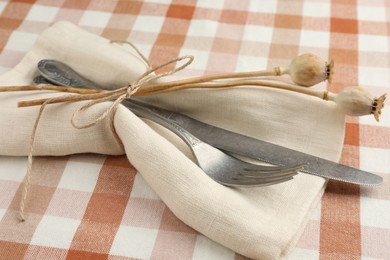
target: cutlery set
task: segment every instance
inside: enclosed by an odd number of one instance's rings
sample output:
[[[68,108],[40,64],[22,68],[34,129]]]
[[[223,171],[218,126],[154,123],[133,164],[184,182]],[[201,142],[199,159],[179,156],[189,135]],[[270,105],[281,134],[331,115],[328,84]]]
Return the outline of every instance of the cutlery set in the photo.
[[[361,185],[380,185],[383,178],[374,174],[284,147],[233,132],[207,124],[182,114],[174,112],[131,99],[126,99],[121,103],[126,107],[139,116],[153,121],[169,129],[181,138],[190,148],[196,159],[198,165],[210,178],[224,185],[234,187],[255,187],[271,185],[291,180],[299,172],[315,175],[334,180]],[[66,64],[53,60],[42,60],[37,64],[40,75],[34,78],[34,84],[49,84],[88,89],[105,89],[80,75]],[[244,156],[278,166],[266,166],[246,162],[234,157],[230,153]]]

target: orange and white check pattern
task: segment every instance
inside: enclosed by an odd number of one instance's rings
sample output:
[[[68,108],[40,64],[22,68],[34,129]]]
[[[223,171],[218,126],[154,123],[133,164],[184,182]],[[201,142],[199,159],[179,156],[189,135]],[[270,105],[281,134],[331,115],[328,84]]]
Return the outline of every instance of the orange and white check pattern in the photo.
[[[333,85],[319,84],[316,88],[337,91],[346,86],[358,85],[368,88],[377,95],[390,91],[390,4],[385,0],[361,0],[355,1],[335,0],[275,1],[223,0],[219,1],[171,0],[128,1],[122,0],[12,0],[8,1],[0,0],[0,74],[14,67],[31,47],[41,32],[56,21],[68,20],[87,30],[110,39],[128,40],[137,45],[154,65],[181,55],[190,54],[196,57],[194,63],[180,74],[190,76],[223,72],[258,70],[277,65],[287,65],[290,59],[304,52],[311,52],[334,59],[336,65]],[[0,156],[0,259],[220,259],[243,259],[243,257],[213,242],[178,220],[144,181],[124,156],[115,157],[98,155],[73,155],[65,157],[41,157],[34,160],[34,175],[30,192],[34,200],[27,204],[29,215],[28,225],[18,223],[14,216],[18,208],[26,165],[26,158]],[[384,185],[375,188],[361,187],[330,181],[320,206],[313,214],[295,250],[288,259],[390,259],[390,111],[386,105],[379,125],[371,117],[347,118],[346,133],[341,163],[373,172],[384,177]]]

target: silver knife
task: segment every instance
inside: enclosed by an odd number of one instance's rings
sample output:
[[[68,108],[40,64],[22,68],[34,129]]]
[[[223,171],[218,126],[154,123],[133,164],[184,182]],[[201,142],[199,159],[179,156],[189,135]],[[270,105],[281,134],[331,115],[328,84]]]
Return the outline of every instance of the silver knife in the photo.
[[[222,150],[262,161],[273,164],[283,166],[300,164],[304,165],[302,172],[334,180],[361,185],[380,185],[383,181],[382,177],[374,174],[311,155],[247,136],[207,124],[187,116],[133,100],[124,100],[122,104],[127,107],[140,116],[142,116],[141,110],[147,109],[151,112],[159,115],[181,126],[203,141]],[[101,87],[83,77],[66,65],[60,62],[51,60],[42,60],[38,65],[39,70],[46,80],[61,85],[84,88],[92,88],[103,89]],[[39,81],[38,77],[35,81]]]

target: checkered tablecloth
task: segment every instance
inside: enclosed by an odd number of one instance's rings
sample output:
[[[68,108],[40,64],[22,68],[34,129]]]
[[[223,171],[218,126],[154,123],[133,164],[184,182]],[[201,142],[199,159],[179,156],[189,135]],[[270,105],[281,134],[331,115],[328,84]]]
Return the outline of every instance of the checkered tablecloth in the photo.
[[[131,1],[117,0],[22,0],[8,1],[0,0],[0,73],[6,72],[16,65],[30,48],[40,33],[56,21],[67,20],[87,30],[110,39],[128,40],[137,45],[154,65],[184,54],[193,54],[196,58],[191,66],[180,73],[183,77],[223,72],[258,70],[288,64],[290,59],[302,53],[311,52],[334,59],[336,65],[333,83],[328,86],[323,82],[314,88],[337,91],[346,86],[359,85],[368,88],[375,96],[390,91],[390,6],[387,0],[372,0],[348,1],[344,0],[268,1],[230,0],[219,1],[169,0]],[[39,194],[33,204],[28,204],[29,218],[28,225],[19,223],[13,214],[19,207],[21,184],[26,174],[26,158],[0,156],[0,259],[194,259],[243,259],[245,258],[213,242],[178,220],[146,183],[124,156],[116,157],[88,154],[63,157],[37,157],[34,161],[34,177],[30,194]],[[320,206],[313,214],[290,259],[390,259],[390,115],[389,106],[385,106],[380,123],[376,123],[373,117],[347,118],[345,139],[341,163],[373,172],[384,177],[383,185],[375,188],[363,187],[330,181]]]

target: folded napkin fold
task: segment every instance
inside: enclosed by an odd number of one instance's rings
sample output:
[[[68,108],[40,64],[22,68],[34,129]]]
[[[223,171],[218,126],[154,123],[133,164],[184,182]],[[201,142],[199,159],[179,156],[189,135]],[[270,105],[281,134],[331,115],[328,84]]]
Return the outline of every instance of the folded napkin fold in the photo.
[[[188,225],[215,241],[243,255],[258,259],[281,259],[293,248],[305,225],[311,209],[317,205],[324,191],[326,181],[322,178],[300,173],[292,181],[268,187],[243,189],[228,188],[213,181],[194,163],[188,148],[178,137],[161,127],[150,123],[146,123],[122,106],[117,109],[114,120],[115,129],[123,144],[125,151],[118,144],[110,128],[110,122],[106,119],[91,128],[78,130],[72,127],[70,121],[72,113],[86,102],[50,105],[44,112],[37,131],[34,155],[63,155],[89,152],[114,155],[126,153],[129,160],[148,183],[178,218]],[[240,87],[227,89],[203,90],[189,90],[143,98],[147,102],[189,115],[202,121],[241,133],[335,161],[339,160],[344,136],[344,117],[332,103],[296,93],[258,87]],[[122,86],[134,80],[146,70],[145,64],[126,47],[111,43],[106,39],[85,31],[67,22],[59,22],[44,31],[33,47],[16,67],[0,77],[0,84],[4,86],[31,84],[32,77],[37,74],[36,65],[40,59],[55,59],[65,62],[83,75],[102,85],[112,88]],[[0,155],[26,156],[28,152],[28,145],[34,122],[38,113],[39,107],[17,108],[17,101],[62,95],[47,91],[0,93]],[[88,109],[79,120],[91,121],[109,107],[109,101]]]

